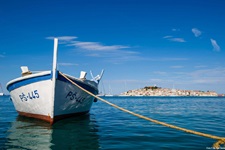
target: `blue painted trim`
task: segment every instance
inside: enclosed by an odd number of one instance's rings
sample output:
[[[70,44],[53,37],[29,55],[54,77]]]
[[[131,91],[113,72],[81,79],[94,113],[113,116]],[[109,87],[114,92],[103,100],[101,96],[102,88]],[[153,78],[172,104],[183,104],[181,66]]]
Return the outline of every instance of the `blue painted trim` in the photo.
[[[94,94],[98,94],[98,90],[97,90],[94,88],[84,83],[80,82],[76,80],[74,80],[70,78],[71,80],[77,84],[90,92]],[[58,78],[57,79],[64,82],[72,84],[72,83],[65,78],[60,74],[58,74]]]
[[[7,90],[10,92],[15,89],[19,88],[19,87],[27,85],[33,83],[46,80],[52,79],[52,73],[50,74],[45,75],[34,77],[30,77],[32,78],[25,79],[12,83],[7,86]]]

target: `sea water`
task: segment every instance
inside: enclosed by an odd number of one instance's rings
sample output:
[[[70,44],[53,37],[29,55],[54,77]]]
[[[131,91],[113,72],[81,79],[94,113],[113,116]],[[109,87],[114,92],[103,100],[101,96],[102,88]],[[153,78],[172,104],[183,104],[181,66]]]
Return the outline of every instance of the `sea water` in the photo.
[[[110,150],[114,149],[127,150],[135,150],[139,149],[144,150],[169,149],[167,150],[182,149],[213,149],[212,145],[216,140],[187,133],[166,127],[144,120],[121,111],[100,101],[94,103],[89,114],[82,116],[66,119],[58,122],[51,126],[47,123],[34,119],[18,116],[11,101],[8,96],[0,97],[0,149],[22,149],[26,150],[33,149],[40,149],[44,150],[51,149],[101,150]],[[225,111],[225,97],[103,97],[108,101],[136,113],[164,122],[185,128],[218,136],[225,137],[225,121],[224,117]]]

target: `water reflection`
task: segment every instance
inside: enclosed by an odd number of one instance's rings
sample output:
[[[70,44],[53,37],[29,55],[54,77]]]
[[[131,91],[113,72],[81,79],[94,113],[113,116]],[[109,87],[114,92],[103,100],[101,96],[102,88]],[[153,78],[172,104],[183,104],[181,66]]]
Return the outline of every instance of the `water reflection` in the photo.
[[[100,148],[99,144],[98,127],[94,115],[90,114],[82,116],[73,118],[66,119],[58,122],[51,126],[47,123],[42,121],[24,117],[18,116],[16,121],[12,123],[12,127],[8,131],[7,141],[5,144],[5,148],[8,149],[54,149],[91,149],[95,150]]]

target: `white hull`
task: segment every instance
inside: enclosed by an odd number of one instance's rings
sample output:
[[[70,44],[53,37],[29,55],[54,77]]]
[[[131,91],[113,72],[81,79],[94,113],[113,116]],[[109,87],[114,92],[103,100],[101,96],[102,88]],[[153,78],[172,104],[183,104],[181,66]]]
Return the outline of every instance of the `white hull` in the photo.
[[[94,100],[94,97],[91,96],[74,85],[71,84],[66,81],[56,80],[55,98],[54,109],[54,116],[58,116],[72,114],[80,113],[84,112],[89,112],[90,109]],[[98,94],[97,85],[95,88],[88,86],[85,83],[84,86],[86,85],[87,87],[85,88],[89,88],[88,90],[95,94]],[[82,82],[83,81],[79,82],[82,83]]]
[[[51,71],[45,71],[33,74],[26,65],[21,67],[22,72],[22,76],[7,83],[7,89],[10,93],[11,99],[17,111],[20,115],[25,116],[41,119],[51,123],[52,124],[56,121],[61,119],[75,115],[81,114],[88,113],[92,105],[94,98],[79,88],[78,86],[96,95],[98,94],[98,84],[102,76],[103,72],[95,77],[91,74],[93,78],[92,80],[86,80],[86,72],[82,71],[79,79],[71,76],[59,73],[57,69],[57,55],[58,39],[55,37],[54,42],[53,67]]]
[[[2,93],[0,93],[0,96],[4,96],[4,94]]]
[[[7,84],[7,88],[9,91],[15,108],[20,115],[41,119],[50,122],[51,124],[58,120],[74,115],[81,114],[89,112],[90,109],[94,100],[94,98],[71,83],[58,73],[55,82],[55,89],[52,79],[52,75],[50,71],[45,72],[31,75],[25,77],[21,77],[11,81]],[[97,89],[97,84],[92,81],[86,80],[87,81],[78,80],[80,79],[71,78],[75,82],[95,94],[99,93]],[[93,83],[91,85],[86,82]]]

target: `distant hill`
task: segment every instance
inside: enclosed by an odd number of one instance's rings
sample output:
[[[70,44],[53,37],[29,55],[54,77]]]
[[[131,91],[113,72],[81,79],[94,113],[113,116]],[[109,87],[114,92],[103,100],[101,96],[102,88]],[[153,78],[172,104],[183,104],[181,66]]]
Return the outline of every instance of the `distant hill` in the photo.
[[[128,96],[221,96],[218,94],[214,91],[208,91],[194,90],[185,90],[175,89],[163,88],[155,86],[146,86],[146,87],[138,89],[132,90],[126,91],[128,92],[121,93],[121,95]],[[224,96],[223,94],[222,96]]]

